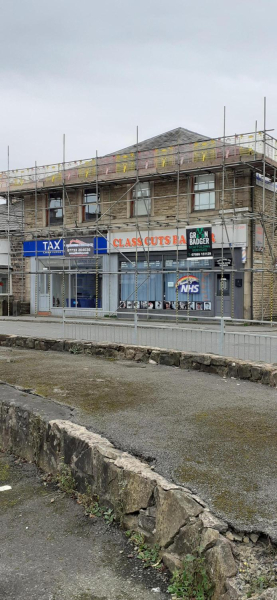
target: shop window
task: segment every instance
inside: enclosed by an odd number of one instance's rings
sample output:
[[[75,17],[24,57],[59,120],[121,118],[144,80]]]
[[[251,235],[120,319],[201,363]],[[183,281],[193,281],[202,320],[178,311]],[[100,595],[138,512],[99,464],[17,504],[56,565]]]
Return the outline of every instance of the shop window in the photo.
[[[82,208],[82,221],[93,221],[97,219],[100,215],[99,197],[97,195],[95,189],[93,190],[86,189],[84,192]]]
[[[7,294],[8,292],[8,275],[4,274],[0,274],[0,294]]]
[[[136,268],[135,262],[121,262],[121,269],[120,302],[120,308],[127,308],[131,309],[135,307],[133,302],[137,302],[137,308],[142,309],[161,309],[163,305],[162,298],[162,262],[158,260],[152,261],[148,265],[147,261],[139,261]],[[137,284],[137,293],[136,290],[136,282]]]
[[[56,266],[57,272],[52,274],[52,306],[57,308],[61,307],[72,308],[102,308],[102,261],[98,258],[98,274],[96,274],[96,264],[95,260],[80,259],[80,261],[70,261],[70,265],[71,273],[65,272],[61,272]]]
[[[57,194],[54,194],[50,193],[48,197],[47,216],[47,224],[48,226],[53,225],[62,225],[63,223],[63,203],[62,196]]]
[[[215,174],[206,174],[204,175],[195,176],[193,180],[192,210],[207,210],[215,208]]]
[[[212,307],[213,289],[213,275],[211,271],[211,266],[210,261],[202,259],[194,261],[183,259],[178,262],[178,276],[177,273],[177,264],[176,260],[166,260],[164,274],[164,308],[176,309],[177,296],[178,298],[178,310],[202,311],[210,311]],[[178,296],[177,295],[177,286],[178,288]]]
[[[132,195],[132,212],[131,216],[135,217],[138,216],[149,216],[151,213],[151,197],[150,182],[139,182],[133,190]]]

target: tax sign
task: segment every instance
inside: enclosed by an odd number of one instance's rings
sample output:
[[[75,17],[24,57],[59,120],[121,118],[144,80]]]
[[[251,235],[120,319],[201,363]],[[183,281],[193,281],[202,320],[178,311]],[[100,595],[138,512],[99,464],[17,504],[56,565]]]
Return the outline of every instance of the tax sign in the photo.
[[[187,251],[187,258],[192,259],[199,259],[203,258],[208,259],[212,259],[212,228],[209,224],[209,226],[191,227],[186,227]]]

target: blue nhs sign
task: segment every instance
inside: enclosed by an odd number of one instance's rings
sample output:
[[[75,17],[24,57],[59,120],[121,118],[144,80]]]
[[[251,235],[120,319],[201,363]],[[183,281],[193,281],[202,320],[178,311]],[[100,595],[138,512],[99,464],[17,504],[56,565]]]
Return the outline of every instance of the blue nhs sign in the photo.
[[[43,256],[60,256],[64,254],[64,242],[62,238],[57,239],[45,240],[39,240],[25,241],[23,244],[24,257]]]

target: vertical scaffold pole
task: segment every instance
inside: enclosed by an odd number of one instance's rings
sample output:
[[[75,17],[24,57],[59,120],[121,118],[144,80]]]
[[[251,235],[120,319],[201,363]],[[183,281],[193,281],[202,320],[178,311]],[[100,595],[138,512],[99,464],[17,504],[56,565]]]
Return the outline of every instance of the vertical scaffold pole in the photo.
[[[264,319],[264,264],[265,242],[265,222],[264,218],[265,208],[265,167],[266,145],[266,97],[264,97],[264,121],[263,144],[263,177],[262,200],[262,215],[263,237],[263,242],[262,265],[262,322]]]
[[[63,269],[62,274],[63,272],[62,279],[62,326],[63,340],[65,337],[65,259],[63,254]],[[64,235],[65,210],[65,134],[63,134],[63,186],[62,201],[63,209],[62,207],[63,213],[63,221],[62,219],[63,227],[63,245],[65,244]]]
[[[274,245],[275,231],[275,226],[276,204],[276,168],[274,168],[274,181],[273,202],[273,210],[272,231],[272,250],[274,258],[272,262],[271,284],[271,290],[270,307],[271,327],[273,323],[273,300],[274,278],[274,271],[276,263],[275,244]]]
[[[223,157],[222,180],[222,187],[221,208],[222,234],[221,257],[221,319],[224,319],[224,289],[223,285],[224,279],[224,252],[223,237],[224,215],[224,206],[225,184],[225,149],[226,115],[226,106],[224,106],[223,130]]]
[[[99,293],[99,267],[98,260],[99,262],[98,247],[98,240],[96,240],[96,265],[95,286],[95,295],[96,297],[95,302],[96,314],[96,318],[98,318],[98,307],[99,301],[98,303]],[[99,194],[98,185],[98,152],[96,149],[96,189],[97,209],[97,221],[98,219],[98,192]]]
[[[8,186],[7,197],[7,201],[8,207],[7,205],[8,221],[7,225],[8,231],[8,287],[8,301],[7,312],[9,317],[10,315],[10,255],[11,251],[10,244],[10,158],[9,147],[8,145],[7,151],[7,155],[8,177]]]
[[[37,197],[37,163],[35,160],[35,317],[37,317],[38,307],[38,257],[37,240],[38,236],[37,231],[37,208],[38,210],[37,202],[38,198]]]

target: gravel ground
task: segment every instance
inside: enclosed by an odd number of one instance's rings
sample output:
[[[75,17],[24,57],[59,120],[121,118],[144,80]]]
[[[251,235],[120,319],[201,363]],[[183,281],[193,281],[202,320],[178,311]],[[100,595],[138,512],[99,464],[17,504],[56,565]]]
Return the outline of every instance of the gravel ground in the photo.
[[[129,558],[132,548],[125,535],[114,526],[108,527],[102,519],[90,519],[84,515],[84,509],[73,500],[59,492],[53,484],[44,483],[35,466],[16,460],[10,456],[0,453],[0,506],[1,524],[0,577],[0,600],[166,600],[170,596],[161,590],[166,590],[167,584],[162,575],[157,575],[154,569],[143,569],[141,561],[135,558]],[[9,484],[12,489],[1,492],[1,486]]]
[[[159,366],[104,360],[81,355],[0,348],[0,379],[32,389],[39,393],[74,408],[70,410],[41,399],[39,407],[51,414],[56,413],[86,426],[110,439],[116,446],[149,460],[161,474],[196,491],[208,502],[211,509],[239,530],[265,532],[277,540],[277,438],[276,434],[277,418],[277,390],[261,385],[232,379],[227,380],[214,375]],[[39,400],[31,396],[23,400],[31,405]]]

